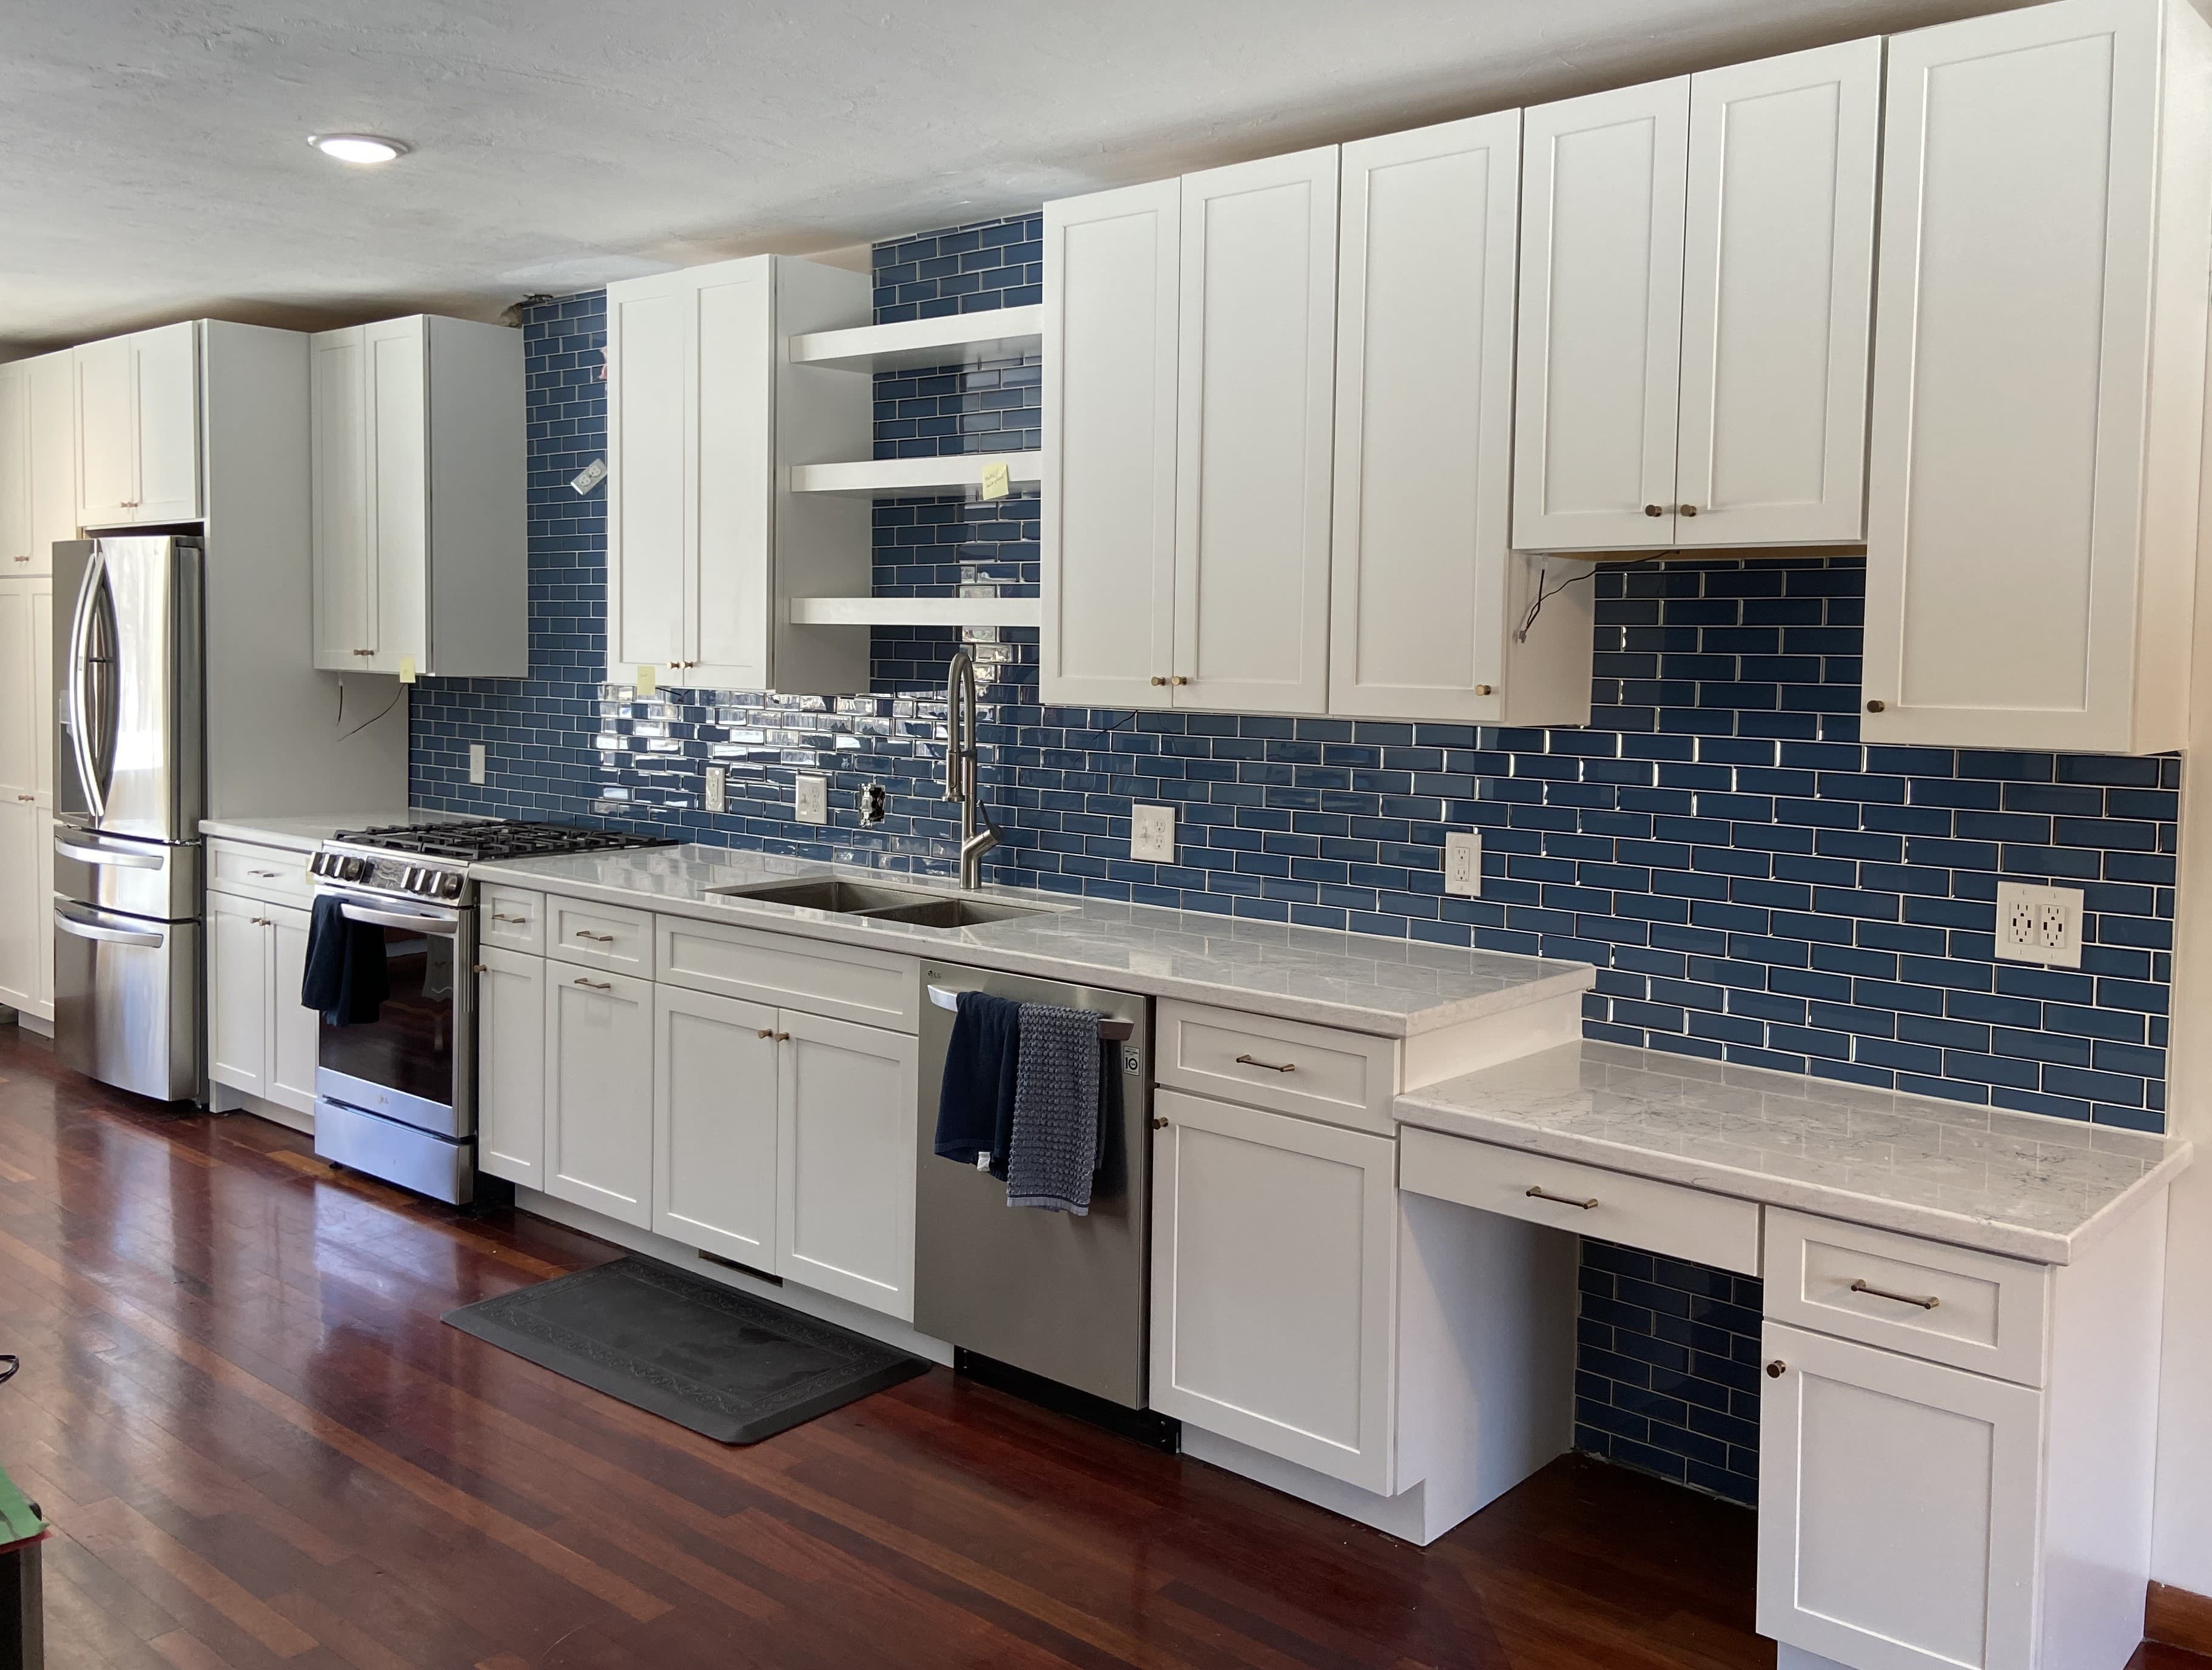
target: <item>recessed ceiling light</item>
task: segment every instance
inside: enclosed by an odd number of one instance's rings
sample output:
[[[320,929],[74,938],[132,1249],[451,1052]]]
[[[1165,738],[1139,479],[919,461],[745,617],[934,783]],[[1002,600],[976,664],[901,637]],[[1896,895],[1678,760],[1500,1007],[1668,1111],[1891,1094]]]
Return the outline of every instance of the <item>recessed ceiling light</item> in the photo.
[[[308,143],[320,152],[337,160],[354,165],[371,165],[388,162],[404,154],[410,149],[404,141],[363,134],[325,134],[310,136]]]

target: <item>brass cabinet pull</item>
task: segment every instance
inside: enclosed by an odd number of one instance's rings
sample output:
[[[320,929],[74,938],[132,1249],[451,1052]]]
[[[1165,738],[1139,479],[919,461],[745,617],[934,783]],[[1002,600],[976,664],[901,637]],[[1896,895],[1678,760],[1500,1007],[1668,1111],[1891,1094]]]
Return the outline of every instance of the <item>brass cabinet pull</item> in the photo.
[[[611,993],[614,989],[610,983],[598,982],[579,977],[572,982],[576,986],[606,993]]]
[[[792,1035],[787,1031],[779,1031],[775,1034],[775,1041],[787,1041],[792,1040]]]
[[[1936,1296],[1913,1296],[1902,1294],[1871,1286],[1862,1278],[1850,1283],[1849,1290],[1933,1311],[1940,1305],[1940,1298]]]
[[[282,873],[275,870],[251,869],[248,873],[253,877],[264,878],[276,878]]]
[[[594,932],[587,930],[578,929],[574,931],[576,938],[589,939],[604,943],[614,943],[616,936]]]
[[[1530,1186],[1525,1192],[1527,1197],[1574,1206],[1583,1210],[1596,1209],[1600,1203],[1596,1198],[1577,1199],[1552,1193],[1539,1186]]]
[[[1779,1358],[1768,1363],[1765,1366],[1765,1373],[1771,1378],[1779,1379],[1787,1372],[1787,1363]]]
[[[12,560],[16,562],[26,563],[32,560],[30,556],[27,554],[15,556]]]
[[[1644,514],[1650,518],[1660,518],[1665,513],[1663,507],[1657,504],[1647,504],[1644,508]]]
[[[471,964],[472,971],[480,974],[489,972],[489,966],[480,962]]]
[[[531,919],[526,916],[518,916],[493,913],[491,919],[495,921],[519,925],[528,925]]]
[[[27,803],[35,802],[37,796],[33,793],[18,793],[15,798],[19,802]]]
[[[1296,1072],[1296,1063],[1278,1064],[1260,1060],[1249,1054],[1241,1054],[1235,1058],[1237,1063],[1286,1074]]]
[[[757,1038],[763,1040],[772,1040],[777,1035],[773,1029],[757,1029]]]

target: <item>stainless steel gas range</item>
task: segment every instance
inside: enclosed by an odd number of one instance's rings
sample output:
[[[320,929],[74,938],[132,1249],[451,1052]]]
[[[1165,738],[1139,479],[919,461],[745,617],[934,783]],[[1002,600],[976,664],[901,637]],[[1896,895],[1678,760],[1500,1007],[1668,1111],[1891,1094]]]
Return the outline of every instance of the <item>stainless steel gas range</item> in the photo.
[[[315,1150],[319,1157],[452,1204],[476,1199],[477,887],[466,873],[471,863],[667,844],[646,836],[544,823],[475,820],[342,831],[322,844],[309,864],[317,895],[334,897],[347,923],[381,934],[389,990],[374,1020],[338,1025],[326,1017],[319,1028]]]

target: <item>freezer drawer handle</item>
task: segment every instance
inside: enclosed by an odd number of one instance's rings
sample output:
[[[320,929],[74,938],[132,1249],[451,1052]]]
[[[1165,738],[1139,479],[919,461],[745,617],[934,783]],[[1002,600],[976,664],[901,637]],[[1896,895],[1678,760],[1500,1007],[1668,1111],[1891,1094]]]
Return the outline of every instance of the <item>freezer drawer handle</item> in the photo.
[[[165,866],[166,858],[100,844],[97,836],[88,837],[58,830],[53,841],[57,854],[89,864],[158,870]]]
[[[1127,1041],[1134,1035],[1134,1023],[1123,1020],[1103,1018],[1098,1023],[1098,1037],[1104,1041]],[[931,1005],[957,1013],[960,993],[957,991],[934,985],[927,987],[927,995]]]
[[[1237,1064],[1245,1065],[1285,1074],[1293,1073],[1297,1070],[1295,1062],[1279,1064],[1263,1060],[1247,1054],[1237,1056],[1235,1060]]]
[[[1531,1186],[1525,1192],[1527,1197],[1574,1206],[1585,1211],[1595,1209],[1601,1202],[1595,1198],[1576,1199],[1549,1193],[1540,1186]]]
[[[409,913],[378,911],[347,902],[340,907],[346,920],[362,924],[417,932],[429,935],[453,937],[458,935],[459,926],[458,920]]]
[[[160,948],[167,943],[162,933],[109,927],[85,916],[75,914],[72,907],[58,902],[55,908],[55,924],[58,928],[74,936],[94,941],[128,945]]]
[[[1932,1311],[1940,1305],[1940,1297],[1936,1296],[1911,1296],[1887,1290],[1869,1285],[1863,1278],[1851,1282],[1849,1290]]]

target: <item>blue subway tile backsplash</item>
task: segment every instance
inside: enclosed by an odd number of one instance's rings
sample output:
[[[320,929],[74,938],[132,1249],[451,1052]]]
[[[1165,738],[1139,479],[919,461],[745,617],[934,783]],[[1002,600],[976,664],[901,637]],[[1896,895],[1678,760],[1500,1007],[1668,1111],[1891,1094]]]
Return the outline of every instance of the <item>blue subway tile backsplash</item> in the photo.
[[[1595,710],[1589,727],[1539,729],[1042,707],[1033,631],[1004,629],[972,646],[988,677],[985,786],[1008,839],[987,865],[991,880],[1044,890],[1589,961],[1600,972],[1584,1012],[1588,1036],[2136,1129],[2163,1126],[2179,760],[1866,744],[1857,733],[1865,568],[1857,557],[1790,556],[1567,567],[1595,589]],[[644,701],[605,679],[605,488],[579,498],[568,479],[606,450],[603,293],[542,302],[526,311],[532,674],[526,680],[422,680],[411,701],[413,802],[445,810],[611,823],[697,841],[949,875],[954,823],[936,792],[951,629],[878,629],[869,690],[830,700],[757,691],[664,690]],[[1666,1356],[1672,1303],[1626,1303],[1596,1254],[1585,1268],[1581,1442],[1730,1495],[1749,1491],[1741,1401],[1697,1385],[1607,1377],[1591,1363]],[[963,585],[1036,594],[1040,510],[1034,493],[990,502],[943,496],[878,503],[872,565],[879,592],[944,595]],[[878,373],[873,446],[878,458],[1029,450],[1041,444],[1041,371],[1035,355],[981,367]],[[876,319],[886,322],[1036,302],[1042,292],[1042,219],[1033,213],[884,243],[874,252]],[[2060,971],[1994,958],[1995,889],[2000,878],[2064,881],[2087,891],[2082,969]],[[1131,804],[1176,806],[1177,861],[1138,864],[1127,857]],[[1443,839],[1452,827],[1483,832],[1484,896],[1443,895]],[[1757,1308],[1738,1278],[1721,1297],[1674,1266],[1637,1291],[1681,1293],[1727,1323]],[[799,771],[830,777],[834,820],[817,828],[788,816]],[[703,812],[701,773],[709,762],[728,769],[728,811]],[[890,817],[862,828],[856,791],[872,782],[889,789]],[[487,744],[488,782],[468,784],[468,744]],[[1732,1363],[1741,1340],[1688,1358]]]

